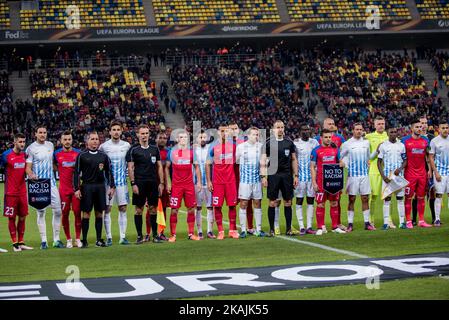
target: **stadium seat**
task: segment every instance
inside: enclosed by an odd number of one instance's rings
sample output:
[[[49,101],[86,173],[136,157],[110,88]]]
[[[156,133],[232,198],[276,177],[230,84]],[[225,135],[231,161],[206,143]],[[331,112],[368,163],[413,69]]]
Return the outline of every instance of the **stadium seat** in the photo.
[[[278,12],[275,0],[249,0],[245,1],[233,0],[204,0],[200,1],[182,0],[174,0],[170,1],[160,0],[153,0],[154,11],[157,25],[178,25],[201,24],[220,24],[257,23],[280,22],[280,17]]]
[[[288,11],[292,21],[308,21],[313,22],[336,21],[360,21],[365,20],[370,13],[366,13],[366,8],[371,5],[375,5],[379,7],[380,15],[383,20],[403,20],[412,19],[405,0],[397,0],[389,1],[383,0],[379,1],[357,0],[285,0],[287,5]]]
[[[10,11],[8,3],[7,4],[6,0],[0,0],[0,30],[10,29],[10,24],[11,26],[10,19]]]
[[[132,26],[147,26],[142,0],[98,0],[94,1],[82,0],[74,2],[67,0],[39,0],[39,10],[20,10],[21,26],[22,29],[60,29],[66,28],[66,24],[68,17],[66,10],[68,6],[75,4],[79,9],[80,23],[80,27],[109,27]]]
[[[416,5],[422,19],[445,19],[449,18],[449,1],[445,0],[416,0]]]

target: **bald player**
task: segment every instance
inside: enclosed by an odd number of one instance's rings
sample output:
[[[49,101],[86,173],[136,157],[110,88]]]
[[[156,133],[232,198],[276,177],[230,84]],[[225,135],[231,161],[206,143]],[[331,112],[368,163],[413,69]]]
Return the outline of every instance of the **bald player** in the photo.
[[[374,123],[375,131],[371,133],[365,135],[365,139],[369,141],[371,157],[370,156],[369,178],[371,187],[370,216],[370,223],[374,226],[374,218],[377,198],[381,195],[382,191],[382,177],[379,171],[377,163],[378,157],[377,159],[378,154],[376,151],[381,143],[388,140],[388,135],[385,130],[385,120],[382,116],[375,117]],[[389,228],[395,229],[396,227],[393,223],[391,218],[391,214],[390,212],[389,224]]]

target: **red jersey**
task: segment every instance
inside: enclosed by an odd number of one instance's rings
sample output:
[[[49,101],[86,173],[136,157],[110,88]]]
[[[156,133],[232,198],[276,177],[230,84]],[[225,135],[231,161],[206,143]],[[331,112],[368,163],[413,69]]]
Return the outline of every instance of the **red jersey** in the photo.
[[[342,144],[346,141],[342,135],[334,133],[331,139],[334,144],[339,148],[340,148]],[[314,139],[316,139],[320,145],[322,144],[321,137],[322,136],[318,136]]]
[[[193,185],[193,175],[192,171],[193,159],[193,150],[189,148],[187,149],[182,149],[175,147],[169,151],[166,160],[171,162],[172,172],[172,184],[188,186]]]
[[[414,139],[411,135],[405,137],[400,141],[405,145],[407,160],[407,165],[404,171],[405,177],[418,177],[427,176],[426,169],[426,151],[429,147],[429,142],[426,138],[422,137],[418,139]]]
[[[80,150],[73,148],[69,151],[66,151],[62,148],[58,148],[54,153],[54,163],[57,164],[59,176],[59,182],[60,180],[59,187],[60,191],[65,194],[69,194],[74,192],[73,187],[73,175],[75,167],[76,158],[80,152]]]
[[[25,152],[15,153],[13,149],[9,149],[2,154],[0,158],[0,165],[6,169],[5,176],[6,177],[5,184],[5,195],[12,196],[21,196],[27,194],[25,179],[26,157]]]
[[[311,156],[311,161],[316,162],[317,172],[317,183],[320,190],[323,190],[323,164],[337,164],[340,159],[340,153],[339,148],[334,148],[330,146],[326,147],[321,145],[313,149]]]
[[[167,158],[169,151],[167,148],[159,148],[161,163],[164,167],[166,160],[167,162]]]
[[[209,152],[208,160],[213,163],[212,171],[212,184],[225,184],[232,183],[236,184],[236,178],[235,174],[234,167],[236,163],[236,144],[231,141],[228,141],[224,143],[218,142],[212,145]]]

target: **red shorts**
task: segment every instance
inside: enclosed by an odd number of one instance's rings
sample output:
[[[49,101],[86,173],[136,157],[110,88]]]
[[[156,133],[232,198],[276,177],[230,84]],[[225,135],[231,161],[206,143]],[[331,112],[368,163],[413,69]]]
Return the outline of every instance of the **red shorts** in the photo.
[[[416,194],[417,197],[425,197],[426,193],[427,185],[427,176],[423,175],[425,176],[417,177],[409,177],[405,176],[405,179],[410,182],[409,183],[407,187],[405,189],[405,196],[409,198],[411,198]]]
[[[71,208],[75,214],[77,214],[81,212],[80,203],[80,199],[76,198],[73,192],[71,193],[63,193],[60,191],[61,204],[62,212],[63,215],[69,215]]]
[[[162,203],[162,207],[165,208],[170,207],[170,194],[166,191],[165,187],[161,197],[160,198]]]
[[[6,195],[4,199],[5,200],[4,205],[4,216],[10,218],[14,218],[18,215],[20,217],[24,217],[28,215],[28,204],[27,195],[25,194],[26,195],[14,196]]]
[[[196,199],[195,188],[193,184],[193,182],[191,186],[179,186],[173,185],[172,187],[170,201],[170,207],[173,209],[177,209],[181,207],[181,204],[183,197],[186,208],[193,208],[197,206]]]
[[[234,183],[228,183],[226,184],[214,184],[213,187],[212,199],[212,203],[214,207],[222,207],[225,199],[228,206],[236,206],[237,204],[237,196],[238,198],[236,184]]]
[[[327,200],[332,201],[339,201],[340,199],[341,192],[335,194],[331,194],[325,191],[318,191],[315,196],[315,197],[317,204],[325,203]]]

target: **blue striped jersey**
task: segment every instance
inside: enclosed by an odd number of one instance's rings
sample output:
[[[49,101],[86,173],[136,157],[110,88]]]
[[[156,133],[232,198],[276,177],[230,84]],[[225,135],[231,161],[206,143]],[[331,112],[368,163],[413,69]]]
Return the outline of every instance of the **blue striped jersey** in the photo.
[[[319,144],[316,139],[309,138],[307,142],[301,139],[295,140],[294,143],[296,148],[296,152],[298,160],[298,173],[300,182],[311,182],[310,162],[312,150],[316,148]]]
[[[382,159],[384,166],[384,176],[389,177],[391,173],[395,171],[396,169],[400,168],[406,158],[406,150],[405,146],[402,142],[398,141],[394,143],[392,143],[388,140],[379,145],[379,150],[378,159]],[[403,176],[403,170],[400,174],[400,176]]]
[[[37,142],[33,142],[32,144],[27,147],[26,152],[27,157],[26,162],[32,164],[32,170],[34,174],[36,174],[39,179],[51,179],[52,186],[56,187],[56,181],[54,176],[53,167],[53,162],[54,144],[46,140],[45,143],[41,144]]]
[[[356,139],[353,137],[341,145],[341,157],[343,158],[347,157],[348,169],[348,177],[363,177],[368,175],[369,167],[368,162],[370,158],[370,144],[368,140],[361,139]]]
[[[238,145],[236,151],[236,163],[239,163],[240,181],[241,183],[250,184],[260,183],[260,164],[262,145],[261,143],[257,142],[253,144],[247,141]]]
[[[204,147],[198,146],[197,145],[194,149],[194,163],[199,165],[201,173],[202,186],[206,186],[207,185],[206,172],[206,161],[208,156],[209,150],[209,146],[207,143]],[[197,178],[195,172],[193,173],[194,180],[195,186],[197,183]]]
[[[114,142],[110,139],[100,145],[99,150],[104,152],[109,157],[111,161],[111,165],[112,173],[116,186],[123,186],[127,185],[127,168],[126,155],[131,146],[128,142],[121,140]]]
[[[440,135],[431,140],[430,145],[430,149],[429,153],[434,155],[434,159],[436,168],[438,172],[441,176],[449,176],[449,137],[444,138]]]

